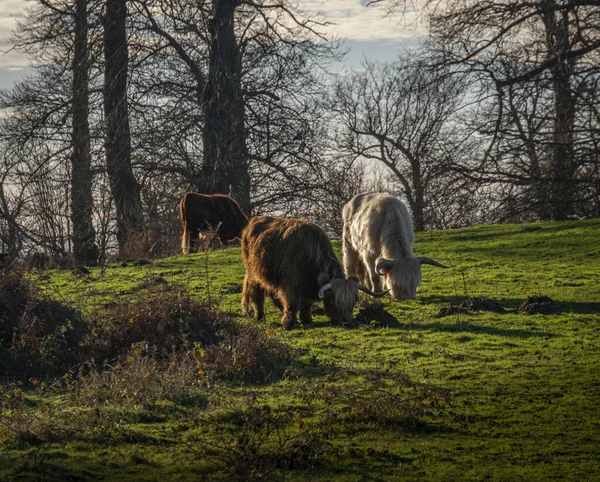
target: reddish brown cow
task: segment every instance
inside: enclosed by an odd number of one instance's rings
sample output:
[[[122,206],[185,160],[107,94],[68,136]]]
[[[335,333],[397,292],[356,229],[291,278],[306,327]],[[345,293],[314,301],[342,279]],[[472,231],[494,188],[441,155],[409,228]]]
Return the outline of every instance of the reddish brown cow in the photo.
[[[243,261],[246,269],[242,297],[242,307],[245,315],[251,303],[258,319],[264,319],[264,305],[265,295],[271,296],[283,315],[282,320],[284,329],[295,327],[298,310],[303,324],[312,323],[311,308],[318,299],[323,299],[326,313],[334,322],[347,323],[352,321],[353,309],[358,298],[358,289],[374,296],[381,296],[385,293],[374,293],[353,278],[346,279],[341,265],[337,258],[327,235],[321,228],[310,222],[294,219],[282,219],[262,216],[252,218],[243,232],[241,239]]]
[[[248,222],[248,219],[235,201],[228,196],[223,194],[207,195],[187,192],[180,201],[180,218],[183,230],[182,241],[182,253],[185,255],[189,254],[192,242],[197,240],[201,231],[213,227],[217,227],[217,235],[223,243],[241,236],[241,232]]]

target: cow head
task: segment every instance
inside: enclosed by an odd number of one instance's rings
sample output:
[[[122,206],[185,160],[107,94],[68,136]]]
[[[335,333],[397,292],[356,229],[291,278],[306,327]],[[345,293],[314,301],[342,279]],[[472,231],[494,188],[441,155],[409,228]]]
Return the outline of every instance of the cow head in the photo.
[[[370,290],[353,278],[346,279],[342,278],[330,279],[328,273],[321,273],[318,278],[319,288],[319,298],[324,300],[324,304],[325,312],[334,323],[345,324],[351,323],[353,318],[353,310],[358,298],[358,290],[363,291],[372,296],[379,297],[383,296],[386,292],[376,293]]]
[[[404,257],[406,258],[392,259],[378,258],[375,267],[376,273],[385,278],[385,286],[389,289],[394,300],[411,299],[416,298],[417,289],[421,281],[421,264],[428,264],[442,268],[448,267],[427,257]]]

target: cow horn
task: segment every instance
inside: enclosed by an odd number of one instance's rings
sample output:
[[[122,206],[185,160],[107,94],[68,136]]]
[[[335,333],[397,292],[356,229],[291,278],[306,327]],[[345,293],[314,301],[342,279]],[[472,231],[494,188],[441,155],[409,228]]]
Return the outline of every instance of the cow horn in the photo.
[[[326,291],[332,287],[331,283],[330,282],[325,284],[320,288],[318,295],[320,299],[323,299],[325,295],[325,291]]]
[[[443,268],[448,268],[448,266],[446,266],[438,262],[426,257],[417,257],[418,260],[421,265],[423,264],[427,264],[438,267]]]
[[[392,260],[382,259],[380,257],[380,261],[376,264],[375,270],[378,275],[382,276],[385,274],[381,272],[381,269],[386,268],[388,268],[392,266]]]
[[[380,292],[378,293],[374,292],[365,286],[360,283],[356,283],[358,289],[370,295],[371,296],[376,297],[378,298],[383,296],[389,292],[389,290],[383,291],[385,292]]]

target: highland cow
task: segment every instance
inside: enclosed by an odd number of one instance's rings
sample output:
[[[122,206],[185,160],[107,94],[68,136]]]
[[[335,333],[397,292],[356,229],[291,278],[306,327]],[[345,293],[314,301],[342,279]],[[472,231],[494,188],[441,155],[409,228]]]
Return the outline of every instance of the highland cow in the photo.
[[[346,276],[357,276],[360,281],[375,291],[381,291],[383,277],[385,287],[390,290],[393,299],[415,299],[417,288],[421,281],[421,264],[427,264],[447,269],[443,264],[426,257],[418,257],[413,254],[412,247],[415,239],[411,217],[405,205],[398,199],[386,193],[365,193],[354,196],[344,207],[342,213],[343,223],[343,259]]]
[[[241,232],[248,222],[248,219],[235,201],[228,196],[223,194],[207,195],[187,192],[180,201],[180,218],[183,230],[182,241],[182,254],[187,255],[192,247],[193,242],[198,240],[202,230],[216,228],[217,235],[223,244],[241,236]]]
[[[335,254],[327,234],[318,226],[310,222],[293,219],[281,219],[269,217],[256,217],[251,219],[242,234],[241,240],[243,261],[246,269],[242,297],[242,309],[246,315],[251,304],[258,319],[264,319],[264,305],[265,295],[269,295],[282,313],[282,322],[284,329],[291,329],[296,325],[298,310],[302,324],[310,324],[312,320],[311,312],[312,304],[323,298],[326,313],[334,322],[344,324],[352,322],[353,309],[358,299],[358,291],[361,290],[373,296],[381,296],[385,293],[375,293],[359,283],[356,279],[345,279],[342,267]]]

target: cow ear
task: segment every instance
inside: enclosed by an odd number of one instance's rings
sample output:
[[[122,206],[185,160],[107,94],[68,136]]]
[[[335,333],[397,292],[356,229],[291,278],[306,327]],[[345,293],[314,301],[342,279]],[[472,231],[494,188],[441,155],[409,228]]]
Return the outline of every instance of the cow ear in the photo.
[[[330,281],[330,279],[329,275],[325,272],[321,272],[318,277],[318,287],[320,288],[324,285]]]

